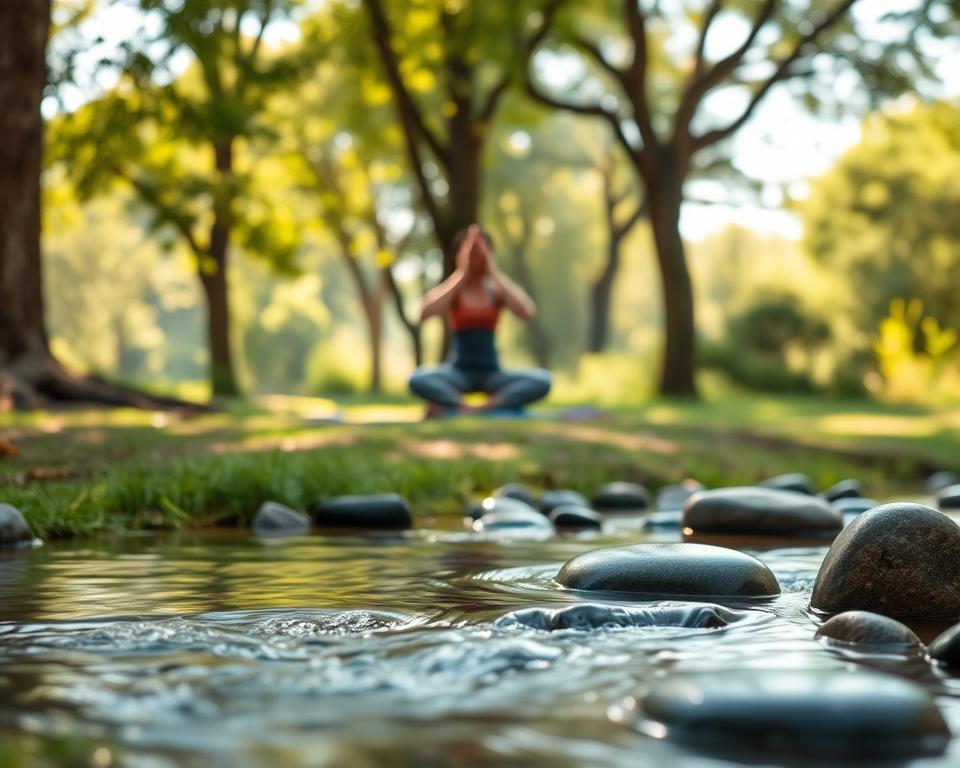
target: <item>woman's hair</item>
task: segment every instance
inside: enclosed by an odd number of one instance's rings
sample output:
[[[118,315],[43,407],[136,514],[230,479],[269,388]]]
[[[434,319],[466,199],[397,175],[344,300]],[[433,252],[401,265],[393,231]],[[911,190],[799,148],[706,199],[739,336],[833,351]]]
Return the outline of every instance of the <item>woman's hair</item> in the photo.
[[[453,240],[453,248],[454,252],[458,252],[466,237],[469,228],[463,228],[457,232]],[[487,230],[480,228],[479,235],[485,242],[488,248],[491,252],[495,251],[494,243],[491,236]]]

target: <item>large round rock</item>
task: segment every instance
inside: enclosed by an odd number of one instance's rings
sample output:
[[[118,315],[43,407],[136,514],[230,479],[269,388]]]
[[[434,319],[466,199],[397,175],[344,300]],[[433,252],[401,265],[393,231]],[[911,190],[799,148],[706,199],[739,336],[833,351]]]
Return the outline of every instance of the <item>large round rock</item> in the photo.
[[[816,579],[810,607],[821,612],[832,613],[850,610],[866,610],[897,618],[954,616],[960,613],[960,526],[944,514],[923,505],[911,503],[893,503],[877,507],[858,516],[835,539],[825,557]]]
[[[927,478],[926,483],[926,488],[929,492],[934,493],[950,485],[957,484],[960,480],[953,471],[943,470],[934,473]]]
[[[397,494],[387,493],[382,494],[335,497],[310,511],[317,526],[379,529],[402,529],[411,527],[412,518],[408,502]]]
[[[776,757],[778,765],[785,756],[821,757],[836,760],[872,758],[883,760],[941,754],[947,745],[951,734],[931,695],[920,686],[902,678],[864,671],[822,670],[763,670],[673,677],[655,686],[640,704],[646,719],[642,727],[670,739],[709,751],[762,752]]]
[[[663,544],[644,544],[600,549],[587,552],[567,562],[557,575],[556,582],[569,589],[637,594],[724,597],[758,597],[780,594],[780,586],[775,576],[766,565],[745,553],[721,547],[689,543],[667,543]]]
[[[20,544],[32,541],[33,535],[25,519],[18,509],[8,504],[0,503],[0,546]]]
[[[735,487],[703,491],[692,496],[684,506],[683,524],[697,532],[757,533],[772,534],[798,534],[806,532],[839,531],[842,526],[842,516],[823,499],[790,491],[753,487]]]
[[[856,646],[870,646],[908,650],[919,650],[923,648],[922,642],[912,630],[900,622],[885,616],[866,611],[848,611],[832,617],[821,626],[815,634],[815,638]]]
[[[536,499],[532,491],[525,485],[521,483],[509,483],[495,490],[491,496],[495,498],[506,498],[518,500],[532,507],[536,505]]]
[[[649,492],[644,486],[634,483],[618,481],[605,484],[596,490],[593,497],[593,505],[595,509],[602,511],[637,511],[644,510],[650,506],[651,498]]]

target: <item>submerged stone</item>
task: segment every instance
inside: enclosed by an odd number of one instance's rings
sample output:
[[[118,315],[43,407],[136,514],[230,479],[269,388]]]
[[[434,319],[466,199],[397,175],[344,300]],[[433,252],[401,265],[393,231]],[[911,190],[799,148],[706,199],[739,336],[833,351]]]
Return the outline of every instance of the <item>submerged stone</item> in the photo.
[[[855,610],[866,610],[897,618],[945,616],[960,613],[960,526],[944,514],[923,505],[911,503],[894,503],[880,506],[858,516],[836,538],[827,552],[816,579],[811,600],[811,608],[827,613]]]
[[[937,504],[941,510],[960,510],[960,484],[954,484],[941,489],[937,494]]]
[[[960,483],[960,480],[954,472],[945,470],[936,472],[928,477],[925,484],[928,491],[934,493],[948,486]]]
[[[643,544],[593,550],[572,559],[563,566],[555,579],[559,584],[570,589],[656,595],[755,597],[780,594],[780,585],[771,570],[759,560],[739,551],[714,546],[689,543],[667,543],[663,544]]]
[[[707,675],[676,676],[656,685],[640,704],[646,719],[643,727],[675,741],[709,751],[764,752],[782,757],[799,755],[844,759],[869,757],[886,760],[943,753],[951,734],[931,695],[920,686],[901,678],[863,671],[827,670],[761,670]]]
[[[481,501],[470,505],[467,511],[467,517],[476,520],[490,513],[517,510],[522,510],[537,513],[536,509],[523,501],[510,497],[487,497]]]
[[[650,493],[644,486],[634,483],[618,481],[604,484],[594,493],[593,504],[595,509],[603,511],[621,510],[625,511],[632,510],[643,510],[650,506]]]
[[[272,501],[266,501],[259,507],[253,519],[252,526],[255,533],[262,536],[293,536],[302,535],[309,532],[311,523],[309,516],[304,513]]]
[[[479,532],[490,532],[510,530],[521,530],[539,533],[553,533],[554,527],[548,518],[535,510],[517,508],[488,513],[473,522],[473,530]]]
[[[699,481],[689,479],[677,484],[665,485],[659,489],[656,496],[656,507],[658,511],[668,511],[681,510],[691,495],[706,489]]]
[[[554,490],[543,491],[539,499],[539,508],[542,513],[547,515],[556,508],[562,506],[576,506],[590,508],[590,503],[583,495],[576,491],[568,489],[558,489]]]
[[[787,534],[822,531],[837,531],[843,526],[839,512],[822,499],[790,491],[753,487],[735,487],[703,491],[691,497],[684,508],[683,525],[699,532]]]
[[[816,639],[826,639],[851,645],[899,647],[905,649],[922,649],[923,645],[919,638],[909,627],[894,619],[871,612],[855,610],[842,613],[831,618],[820,627],[815,634]]]
[[[759,487],[795,492],[810,495],[815,495],[815,490],[810,479],[806,474],[800,473],[790,473],[775,476],[759,483]]]
[[[520,501],[532,507],[537,507],[537,502],[535,496],[531,490],[525,485],[521,483],[509,483],[493,491],[492,497],[497,498],[508,498]]]
[[[587,530],[599,530],[602,526],[602,516],[592,509],[576,506],[564,505],[554,509],[549,515],[549,519],[557,528]]]
[[[397,494],[385,493],[384,494],[340,496],[330,500],[310,511],[317,526],[379,529],[395,529],[410,528],[412,517],[407,501]]]
[[[26,543],[32,541],[34,537],[28,524],[20,511],[12,505],[0,503],[0,546]]]
[[[849,498],[860,497],[862,492],[861,483],[855,479],[846,479],[835,484],[822,493],[824,497],[828,502],[834,502],[840,499]]]
[[[869,498],[855,497],[850,497],[846,498],[842,498],[832,502],[832,506],[842,515],[858,515],[880,505],[878,501]]]
[[[928,650],[931,659],[944,666],[950,668],[960,667],[960,624],[956,624],[936,637],[929,645]]]
[[[639,527],[645,530],[670,530],[682,528],[682,512],[679,508],[675,510],[653,512],[643,517]]]
[[[653,604],[648,606],[628,607],[590,603],[583,603],[560,609],[532,608],[510,612],[495,621],[495,625],[501,627],[521,626],[544,631],[573,630],[592,630],[625,627],[643,628],[670,627],[698,629],[719,629],[743,620],[748,616],[747,612],[736,611],[712,604],[694,603],[690,604],[674,603]]]

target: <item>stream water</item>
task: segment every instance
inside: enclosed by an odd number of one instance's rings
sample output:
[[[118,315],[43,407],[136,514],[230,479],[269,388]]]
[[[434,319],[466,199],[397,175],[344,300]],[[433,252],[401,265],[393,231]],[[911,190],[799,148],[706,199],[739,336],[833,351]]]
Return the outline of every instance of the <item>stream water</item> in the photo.
[[[503,538],[439,529],[380,536],[319,536],[261,542],[241,532],[150,534],[0,552],[0,736],[89,739],[102,765],[388,765],[715,766],[758,762],[747,743],[741,756],[697,753],[645,733],[625,714],[653,682],[678,670],[722,673],[735,669],[830,669],[862,664],[916,680],[933,692],[952,731],[960,730],[960,680],[930,666],[922,657],[854,655],[813,640],[818,621],[806,608],[826,542],[725,541],[767,562],[782,584],[783,594],[774,599],[725,605],[733,617],[727,626],[626,626],[549,632],[498,619],[519,608],[564,606],[585,599],[559,590],[551,580],[565,560],[594,547],[681,538],[679,531],[643,532],[638,518],[620,517],[600,534],[561,535],[545,540]],[[917,766],[960,765],[960,748],[951,746],[945,755],[911,762]],[[617,602],[617,606],[669,611],[689,607],[661,601]],[[927,641],[947,624],[912,625]]]

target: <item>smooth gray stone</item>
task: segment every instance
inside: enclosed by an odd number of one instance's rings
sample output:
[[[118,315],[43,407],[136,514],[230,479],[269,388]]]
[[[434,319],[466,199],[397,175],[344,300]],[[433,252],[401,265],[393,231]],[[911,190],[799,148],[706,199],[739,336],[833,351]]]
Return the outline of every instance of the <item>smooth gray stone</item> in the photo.
[[[537,502],[536,497],[530,489],[525,485],[521,483],[509,483],[493,491],[492,497],[497,498],[511,498],[523,502],[532,507],[537,507]]]
[[[296,536],[308,533],[311,525],[310,517],[304,513],[272,501],[267,501],[260,506],[255,515],[252,523],[253,531],[259,535],[272,536]]]
[[[948,486],[960,483],[960,480],[954,472],[945,470],[936,472],[928,477],[925,484],[927,490],[931,493],[935,493]]]
[[[941,489],[937,494],[937,501],[938,507],[942,510],[956,510],[960,509],[960,484],[954,484]]]
[[[738,551],[721,547],[689,543],[652,543],[592,550],[572,559],[563,566],[555,580],[569,589],[655,595],[750,597],[775,595],[780,593],[780,585],[771,570],[757,559]]]
[[[644,486],[629,482],[616,481],[604,485],[597,489],[593,497],[593,505],[595,509],[602,511],[625,510],[643,510],[649,507],[651,503],[651,498],[649,492]]]
[[[800,473],[789,473],[776,476],[763,481],[758,484],[761,487],[789,491],[811,495],[815,495],[815,489],[810,479],[806,474]]]
[[[582,631],[626,627],[672,627],[698,629],[719,629],[743,620],[748,616],[747,612],[728,609],[718,605],[701,603],[684,604],[680,603],[665,603],[634,607],[628,607],[591,603],[582,603],[568,607],[556,609],[532,608],[510,612],[493,622],[499,627],[515,627],[520,626],[545,631],[575,630]]]
[[[941,754],[950,740],[950,732],[932,696],[923,687],[901,678],[867,671],[762,669],[727,672],[723,674],[680,675],[655,685],[640,705],[648,719],[642,728],[654,727],[662,737],[712,752],[770,753],[778,758],[804,756],[846,759],[874,758],[884,760]]]
[[[691,497],[684,508],[683,525],[697,532],[755,533],[772,534],[800,534],[808,532],[841,530],[843,517],[823,499],[791,491],[754,487],[735,487],[702,491]]]
[[[397,494],[386,493],[380,494],[336,497],[310,510],[314,523],[322,527],[342,527],[372,529],[398,529],[409,528],[413,522],[408,502]]]
[[[696,480],[686,480],[682,483],[663,486],[657,491],[656,500],[656,507],[658,511],[668,511],[681,510],[690,496],[706,488]]]
[[[928,648],[929,656],[937,663],[948,668],[960,668],[960,624],[956,624],[936,637],[930,644]]]
[[[553,532],[554,526],[546,516],[534,510],[510,509],[486,514],[473,522],[473,530],[479,532],[490,532],[522,529],[526,531],[545,533]]]
[[[514,510],[522,510],[532,512],[539,514],[535,508],[517,499],[510,497],[487,497],[481,501],[473,504],[468,508],[467,517],[476,520],[488,514],[496,512],[502,512]]]
[[[602,516],[595,511],[584,507],[564,505],[554,509],[548,516],[549,520],[559,529],[586,529],[599,530],[602,526]]]
[[[544,490],[539,499],[539,508],[542,513],[547,515],[556,508],[562,506],[577,506],[590,508],[590,503],[583,495],[576,491],[568,489]]]
[[[848,611],[834,616],[824,623],[815,633],[815,639],[825,639],[850,645],[895,647],[907,650],[920,650],[924,647],[920,639],[909,627],[894,619],[867,611]]]
[[[0,546],[21,544],[33,541],[34,537],[25,519],[20,511],[11,505],[0,502]]]
[[[880,505],[878,501],[869,498],[851,497],[839,499],[831,504],[844,516],[849,515],[858,515]]]
[[[861,483],[855,479],[846,479],[835,484],[822,493],[824,497],[828,502],[834,502],[843,498],[853,498],[860,497],[862,492]]]
[[[819,612],[834,613],[851,610],[866,610],[896,618],[954,616],[960,613],[960,527],[946,515],[923,505],[911,503],[894,503],[880,506],[858,516],[834,540],[822,563],[813,588],[811,607]]]

